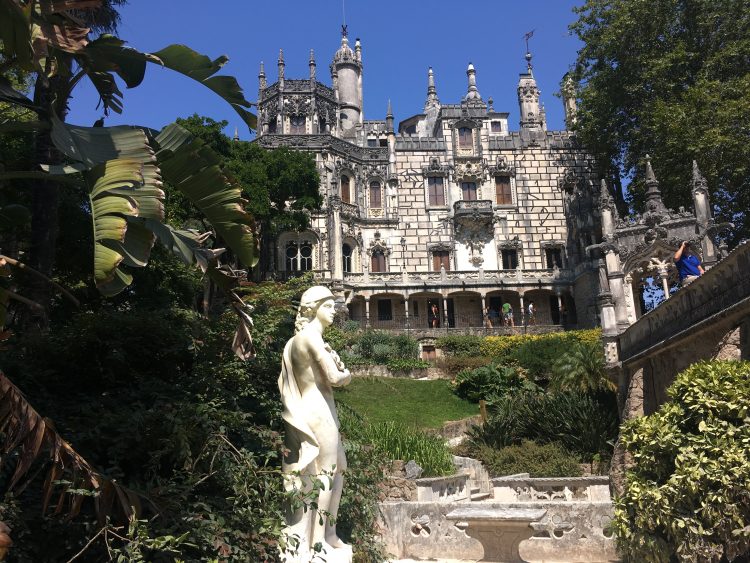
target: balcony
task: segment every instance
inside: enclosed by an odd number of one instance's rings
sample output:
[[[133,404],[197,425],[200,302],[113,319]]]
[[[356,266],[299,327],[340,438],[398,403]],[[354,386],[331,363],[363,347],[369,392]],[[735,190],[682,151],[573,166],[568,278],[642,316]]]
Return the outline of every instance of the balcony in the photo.
[[[487,217],[491,219],[493,215],[493,200],[462,200],[454,203],[454,218],[457,219],[468,216],[469,218],[476,219]]]

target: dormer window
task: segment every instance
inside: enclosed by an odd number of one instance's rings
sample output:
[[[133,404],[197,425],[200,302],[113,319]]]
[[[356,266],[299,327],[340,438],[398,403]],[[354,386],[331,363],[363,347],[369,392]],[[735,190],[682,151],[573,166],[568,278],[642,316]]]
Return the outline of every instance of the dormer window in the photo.
[[[490,127],[491,133],[502,133],[502,122],[500,121],[491,121]]]
[[[290,121],[290,130],[291,134],[304,134],[305,132],[306,120],[305,116],[297,115],[299,116],[291,116]]]
[[[471,149],[473,146],[473,129],[466,127],[462,127],[458,129],[458,142],[459,148],[464,149]]]

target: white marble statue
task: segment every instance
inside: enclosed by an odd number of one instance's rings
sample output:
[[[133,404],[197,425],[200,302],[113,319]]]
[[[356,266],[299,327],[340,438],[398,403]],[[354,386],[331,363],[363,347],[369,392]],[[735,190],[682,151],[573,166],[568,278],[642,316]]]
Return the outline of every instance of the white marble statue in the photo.
[[[330,522],[328,516],[336,518],[341,498],[346,461],[339,431],[339,425],[332,388],[348,384],[352,377],[336,353],[323,339],[323,329],[332,324],[334,317],[334,295],[324,286],[314,286],[303,293],[296,319],[295,334],[287,343],[284,349],[281,374],[279,379],[286,433],[285,446],[289,450],[282,463],[286,489],[309,493],[317,479],[323,483],[317,499],[318,509],[301,507],[288,513],[285,532],[289,545],[282,558],[288,563],[308,563],[313,560],[331,563],[352,563],[352,549],[337,536],[335,522]]]

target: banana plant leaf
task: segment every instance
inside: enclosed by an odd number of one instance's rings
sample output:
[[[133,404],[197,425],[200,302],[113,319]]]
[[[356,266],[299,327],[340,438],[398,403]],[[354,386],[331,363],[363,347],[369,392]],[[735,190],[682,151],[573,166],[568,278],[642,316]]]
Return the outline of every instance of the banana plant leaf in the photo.
[[[164,179],[181,191],[207,218],[217,233],[247,267],[252,267],[258,262],[258,239],[255,232],[255,221],[245,210],[240,186],[220,169],[220,159],[212,150],[177,124],[169,124],[155,138],[158,148],[156,155]]]
[[[33,56],[31,36],[31,4],[24,6],[14,0],[0,0],[0,35],[2,52],[6,60],[15,60],[20,68],[29,71],[33,71]]]
[[[138,217],[162,222],[164,218],[164,192],[160,189],[161,181],[155,163],[124,159],[106,161],[83,174],[88,186],[94,230],[94,276],[98,289],[105,295],[115,295],[132,283],[132,277],[119,266],[143,267],[147,264],[155,238],[153,233],[143,223],[128,221],[128,217]]]

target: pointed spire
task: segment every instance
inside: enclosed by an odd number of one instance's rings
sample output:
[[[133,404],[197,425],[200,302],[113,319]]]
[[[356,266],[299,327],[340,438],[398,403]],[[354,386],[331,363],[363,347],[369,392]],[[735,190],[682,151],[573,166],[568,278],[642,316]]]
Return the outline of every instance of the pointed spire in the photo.
[[[260,63],[260,68],[258,76],[259,82],[259,88],[261,89],[265,89],[267,85],[266,80],[266,76],[264,67],[264,63],[262,60]]]
[[[468,90],[466,95],[463,101],[481,101],[481,96],[477,88],[476,83],[476,72],[473,64],[470,62],[467,69],[468,86]]]
[[[394,132],[394,118],[392,110],[391,100],[389,98],[387,106],[386,123],[386,132]]]
[[[313,49],[311,49],[310,52],[309,64],[310,74],[310,80],[315,80],[316,76],[316,63]]]
[[[707,194],[708,189],[707,180],[702,174],[699,168],[696,160],[692,160],[692,191],[694,194],[698,192],[706,192]]]
[[[427,96],[424,108],[425,113],[430,107],[440,107],[440,102],[438,98],[435,83],[434,75],[432,67],[428,67],[428,83]]]
[[[646,210],[652,212],[659,212],[666,211],[666,208],[663,203],[659,187],[659,183],[656,177],[651,164],[651,157],[647,153],[645,157],[646,163],[645,177],[646,193]]]
[[[240,140],[238,129],[239,128],[235,127],[233,139],[235,142]]]
[[[360,38],[356,38],[355,43],[355,55],[357,60],[361,62],[362,58],[362,49],[361,45]]]
[[[279,53],[278,62],[278,76],[279,82],[283,82],[284,78],[284,73],[285,65],[283,53],[283,49],[280,49]]]

